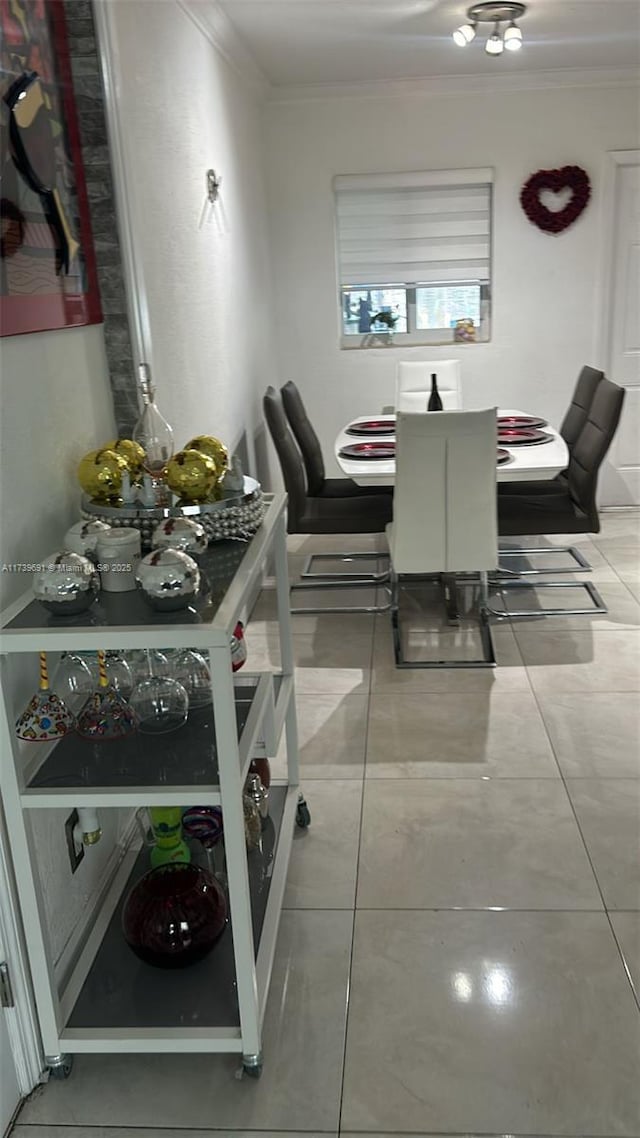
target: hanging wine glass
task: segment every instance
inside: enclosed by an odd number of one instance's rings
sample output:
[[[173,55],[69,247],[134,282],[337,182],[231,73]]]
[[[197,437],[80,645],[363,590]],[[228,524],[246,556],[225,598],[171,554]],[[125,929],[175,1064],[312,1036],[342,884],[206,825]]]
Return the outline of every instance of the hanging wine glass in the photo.
[[[209,706],[212,701],[210,670],[204,657],[200,652],[188,648],[180,651],[172,662],[172,670],[174,678],[180,682],[187,692],[189,700],[189,707],[193,709]]]
[[[85,659],[80,655],[76,653],[63,652],[53,677],[52,686],[54,690],[69,706],[78,710],[82,707],[95,688],[95,683],[92,671]]]
[[[186,721],[189,704],[188,696],[183,686],[177,681],[168,677],[153,674],[153,664],[149,650],[147,677],[137,683],[131,696],[131,705],[136,714],[140,731],[149,734],[157,734],[169,732],[178,729]]]
[[[134,685],[134,678],[130,667],[123,652],[116,650],[106,651],[105,665],[109,683],[123,699],[128,700],[132,693]]]
[[[135,731],[137,724],[134,711],[118,692],[109,683],[106,667],[105,652],[100,649],[97,654],[98,658],[99,679],[97,688],[89,698],[78,719],[78,731],[83,737],[97,741],[104,741],[123,737]]]
[[[76,725],[75,717],[63,699],[50,689],[46,652],[42,651],[39,655],[40,675],[39,690],[32,697],[27,706],[16,722],[16,732],[19,738],[29,741],[46,741],[62,737],[74,729]]]
[[[165,653],[157,649],[141,649],[128,651],[126,657],[133,677],[134,685],[153,676],[170,676],[170,667],[168,659]]]

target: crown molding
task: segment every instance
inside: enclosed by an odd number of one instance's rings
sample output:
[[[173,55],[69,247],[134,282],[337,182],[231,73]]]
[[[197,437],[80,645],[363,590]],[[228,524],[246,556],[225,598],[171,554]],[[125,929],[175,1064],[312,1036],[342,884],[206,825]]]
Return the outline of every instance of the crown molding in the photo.
[[[374,99],[396,97],[461,96],[473,94],[568,88],[605,88],[638,87],[640,80],[637,68],[617,68],[565,69],[496,74],[452,75],[420,78],[283,86],[269,86],[267,93],[268,102],[279,104],[349,98]]]
[[[214,0],[176,0],[178,6],[239,76],[264,100],[268,97],[271,86],[266,76],[224,12]]]

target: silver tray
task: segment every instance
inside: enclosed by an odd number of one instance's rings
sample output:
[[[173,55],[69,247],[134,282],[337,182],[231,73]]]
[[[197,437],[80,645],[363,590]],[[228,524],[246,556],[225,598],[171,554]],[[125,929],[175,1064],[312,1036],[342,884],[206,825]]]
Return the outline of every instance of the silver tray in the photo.
[[[209,542],[226,539],[251,537],[256,532],[263,520],[265,509],[264,497],[260,484],[254,479],[245,475],[243,491],[227,491],[219,501],[190,505],[178,505],[176,498],[171,505],[150,508],[137,504],[113,506],[95,502],[83,494],[81,502],[82,517],[89,519],[98,519],[112,526],[132,526],[140,530],[143,552],[150,550],[152,533],[159,522],[168,517],[183,516],[199,522],[205,529]]]

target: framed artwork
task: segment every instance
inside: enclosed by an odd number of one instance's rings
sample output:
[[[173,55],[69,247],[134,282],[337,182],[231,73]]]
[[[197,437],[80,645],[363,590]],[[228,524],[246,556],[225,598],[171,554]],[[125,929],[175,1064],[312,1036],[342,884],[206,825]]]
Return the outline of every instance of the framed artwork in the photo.
[[[0,335],[5,336],[98,323],[102,317],[66,35],[62,0],[0,0]]]

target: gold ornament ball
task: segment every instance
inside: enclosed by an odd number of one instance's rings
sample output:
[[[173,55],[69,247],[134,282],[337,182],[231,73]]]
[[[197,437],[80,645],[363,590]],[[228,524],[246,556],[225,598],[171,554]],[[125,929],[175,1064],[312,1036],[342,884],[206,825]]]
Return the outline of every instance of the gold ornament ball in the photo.
[[[130,474],[132,479],[138,479],[143,473],[146,454],[143,447],[138,443],[131,439],[125,438],[121,438],[107,443],[104,449],[109,449],[114,451],[125,459]]]
[[[167,465],[165,480],[170,489],[179,496],[184,503],[194,503],[206,501],[213,489],[218,479],[218,472],[215,462],[208,455],[193,449],[185,449],[172,457]]]
[[[218,439],[212,436],[202,435],[194,438],[187,443],[185,449],[191,449],[199,451],[213,459],[218,470],[220,479],[229,467],[229,456],[227,447]]]
[[[79,463],[77,474],[81,487],[92,500],[100,502],[108,502],[119,501],[123,475],[128,469],[127,462],[122,455],[109,448],[103,448],[96,451],[89,452]]]

